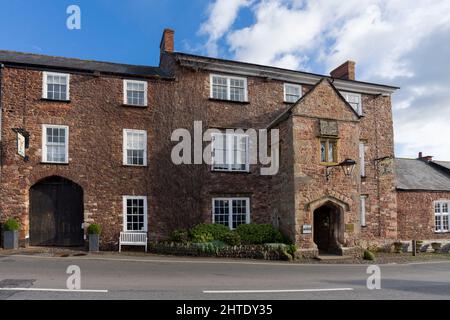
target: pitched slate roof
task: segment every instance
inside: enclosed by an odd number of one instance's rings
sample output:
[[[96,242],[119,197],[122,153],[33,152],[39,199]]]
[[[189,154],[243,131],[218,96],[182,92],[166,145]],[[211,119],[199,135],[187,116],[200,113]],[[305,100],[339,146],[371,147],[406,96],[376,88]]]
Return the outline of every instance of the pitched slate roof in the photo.
[[[425,161],[414,159],[395,158],[395,165],[396,187],[400,190],[413,190],[436,191],[450,191],[450,176],[441,171],[436,169]]]
[[[450,161],[433,161],[433,163],[438,164],[440,166],[450,170]]]
[[[117,74],[144,77],[153,77],[170,78],[170,76],[158,67],[122,64],[89,60],[51,56],[19,52],[0,50],[0,62],[7,65],[26,66],[41,68],[46,68],[64,70],[75,70],[87,72],[98,72],[110,74]]]

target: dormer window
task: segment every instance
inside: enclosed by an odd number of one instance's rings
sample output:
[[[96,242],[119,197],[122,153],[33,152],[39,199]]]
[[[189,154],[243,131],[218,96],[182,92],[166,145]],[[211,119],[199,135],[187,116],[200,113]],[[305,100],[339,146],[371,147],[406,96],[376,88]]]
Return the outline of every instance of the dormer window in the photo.
[[[143,107],[147,106],[147,91],[148,87],[146,81],[124,80],[124,104],[132,106],[139,106]]]
[[[69,88],[70,76],[69,74],[49,72],[43,72],[43,97],[44,99],[64,101],[69,101]]]
[[[361,116],[363,114],[362,111],[362,103],[361,94],[346,92],[341,92],[341,94],[349,104],[350,104],[357,114]]]
[[[247,92],[247,79],[245,78],[231,76],[217,75],[210,75],[210,86],[211,88],[210,97],[214,99],[223,100],[235,101],[242,102],[246,102],[248,97]]]
[[[302,89],[301,85],[285,83],[284,86],[284,102],[290,103],[294,103],[298,101],[301,98],[302,94]]]

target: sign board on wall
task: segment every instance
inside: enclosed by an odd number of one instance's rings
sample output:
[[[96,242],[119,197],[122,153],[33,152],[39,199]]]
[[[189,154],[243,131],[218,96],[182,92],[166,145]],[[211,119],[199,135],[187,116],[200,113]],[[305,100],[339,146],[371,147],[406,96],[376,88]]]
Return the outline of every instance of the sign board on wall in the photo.
[[[312,226],[308,224],[304,224],[302,227],[302,233],[305,234],[311,234],[312,232]]]
[[[28,156],[26,156],[26,150],[29,146],[29,137],[30,135],[25,129],[21,128],[14,128],[13,131],[16,132],[17,138],[17,153],[26,161],[28,161]]]
[[[20,132],[17,132],[17,144],[18,154],[24,158],[26,157],[26,151],[25,153],[26,147],[26,139],[24,135]]]

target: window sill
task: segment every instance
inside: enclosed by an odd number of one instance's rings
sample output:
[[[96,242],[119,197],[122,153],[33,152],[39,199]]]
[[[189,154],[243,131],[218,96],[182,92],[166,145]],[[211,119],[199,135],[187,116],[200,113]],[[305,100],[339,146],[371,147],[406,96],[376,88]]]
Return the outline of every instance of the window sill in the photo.
[[[148,105],[135,105],[123,103],[122,105],[123,107],[136,108],[148,108]]]
[[[241,101],[229,100],[223,99],[209,98],[210,101],[221,102],[231,103],[238,104],[249,104],[251,103],[247,100],[248,101]]]
[[[41,98],[41,101],[49,102],[64,103],[71,103],[71,100],[63,100],[55,99]]]
[[[320,165],[329,167],[332,166],[336,166],[340,164],[336,162],[320,162]]]
[[[69,165],[69,162],[47,162],[41,161],[40,164],[45,165],[60,165],[65,166]]]
[[[435,231],[435,234],[446,234],[450,233],[450,231]]]
[[[283,100],[283,104],[292,105],[293,105],[299,101],[294,102],[284,101]]]
[[[125,167],[138,168],[144,168],[148,167],[147,163],[146,165],[134,165],[124,164],[121,166]]]
[[[251,174],[251,171],[250,170],[246,171],[238,171],[222,170],[216,170],[214,169],[210,171],[213,173],[221,173],[238,174]]]

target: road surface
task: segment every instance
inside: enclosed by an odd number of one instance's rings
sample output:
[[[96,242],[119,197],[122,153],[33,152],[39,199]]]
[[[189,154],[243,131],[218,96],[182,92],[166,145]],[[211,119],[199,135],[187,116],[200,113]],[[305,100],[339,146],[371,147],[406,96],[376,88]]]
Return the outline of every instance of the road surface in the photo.
[[[443,299],[450,299],[450,262],[432,262],[403,265],[380,265],[381,277],[381,289],[368,290],[367,285],[367,265],[317,264],[301,264],[244,260],[240,261],[219,259],[166,257],[150,256],[141,257],[121,255],[91,255],[80,257],[60,257],[15,255],[5,256],[0,255],[0,299],[161,299],[306,299]],[[68,291],[67,286],[67,268],[72,265],[79,266],[81,273],[79,291]],[[69,284],[76,284],[73,280]]]

